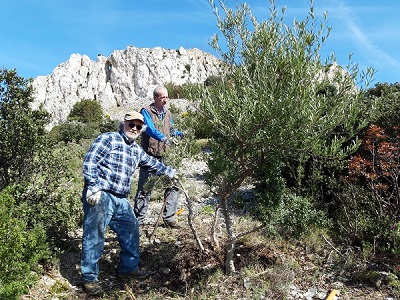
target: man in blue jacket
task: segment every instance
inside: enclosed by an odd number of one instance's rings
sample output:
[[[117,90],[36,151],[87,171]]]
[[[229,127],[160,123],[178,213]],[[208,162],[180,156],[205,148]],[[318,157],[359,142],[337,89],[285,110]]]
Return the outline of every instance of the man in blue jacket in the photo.
[[[145,152],[162,162],[162,155],[171,144],[174,137],[183,137],[183,133],[174,128],[174,123],[171,112],[165,107],[168,101],[168,90],[163,86],[157,86],[153,92],[153,96],[154,102],[148,106],[141,109],[141,112],[144,117],[144,121],[146,125],[146,129],[141,138],[141,144]],[[145,184],[149,177],[149,170],[145,167],[140,167],[138,186],[135,200],[134,211],[139,223],[143,225],[148,208],[151,194],[151,190],[146,188]],[[166,197],[166,205],[163,214],[164,223],[169,227],[175,228],[179,228],[175,215],[177,210],[179,199],[179,190],[171,186],[164,191],[164,197]]]

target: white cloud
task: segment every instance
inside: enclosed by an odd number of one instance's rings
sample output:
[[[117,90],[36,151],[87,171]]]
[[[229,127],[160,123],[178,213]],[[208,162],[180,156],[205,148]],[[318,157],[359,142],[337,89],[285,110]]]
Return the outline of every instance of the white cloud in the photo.
[[[361,27],[358,22],[358,16],[354,10],[350,6],[346,5],[345,1],[334,0],[335,10],[336,16],[341,16],[345,22],[346,26],[350,31],[353,35],[352,36],[356,41],[358,48],[362,50],[361,53],[366,60],[375,63],[373,64],[379,67],[379,68],[385,65],[390,65],[400,70],[400,61],[393,56],[382,49],[376,45],[369,39],[369,35],[363,31]]]

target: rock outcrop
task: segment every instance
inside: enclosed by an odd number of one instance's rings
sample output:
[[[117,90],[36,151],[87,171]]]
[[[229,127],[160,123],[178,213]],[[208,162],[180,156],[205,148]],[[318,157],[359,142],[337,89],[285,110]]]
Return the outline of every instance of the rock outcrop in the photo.
[[[186,83],[202,83],[211,75],[221,75],[223,68],[223,63],[211,54],[195,49],[186,50],[182,47],[177,50],[166,49],[158,47],[154,48],[138,48],[130,46],[123,50],[115,50],[109,58],[99,54],[96,61],[92,61],[87,55],[72,54],[67,62],[62,63],[54,69],[52,75],[35,77],[33,84],[35,101],[32,108],[37,109],[41,104],[53,117],[47,129],[66,121],[68,115],[75,103],[85,99],[94,99],[100,103],[104,112],[112,117],[118,116],[123,108],[138,108],[141,99],[152,99],[152,91],[156,85],[171,83],[178,85]]]

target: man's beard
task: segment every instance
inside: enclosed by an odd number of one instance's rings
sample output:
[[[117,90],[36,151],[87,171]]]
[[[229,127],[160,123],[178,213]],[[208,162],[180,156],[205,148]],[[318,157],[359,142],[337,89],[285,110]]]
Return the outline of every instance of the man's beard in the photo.
[[[127,135],[128,139],[132,141],[136,139],[140,134],[140,132],[137,133],[129,132],[130,131],[126,132],[126,137]]]

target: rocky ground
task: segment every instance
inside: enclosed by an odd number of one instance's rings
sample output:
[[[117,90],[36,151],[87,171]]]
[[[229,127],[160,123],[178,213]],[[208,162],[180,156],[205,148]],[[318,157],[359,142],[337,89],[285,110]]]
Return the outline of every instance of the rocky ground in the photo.
[[[143,281],[117,279],[115,275],[118,258],[118,245],[115,235],[108,231],[104,254],[100,262],[100,279],[105,293],[99,299],[248,299],[329,299],[364,299],[400,299],[399,292],[390,286],[385,272],[394,267],[394,260],[382,259],[367,264],[379,274],[370,279],[368,276],[355,278],[351,269],[345,267],[352,256],[344,252],[337,253],[337,249],[328,241],[320,243],[301,242],[297,241],[291,242],[266,238],[263,232],[257,232],[240,241],[235,251],[235,259],[236,273],[231,276],[224,275],[224,264],[225,250],[216,248],[211,242],[210,237],[212,215],[205,207],[216,202],[209,194],[202,180],[202,173],[207,169],[203,162],[186,162],[185,180],[184,184],[190,194],[196,193],[194,225],[206,250],[200,251],[187,220],[187,210],[185,198],[181,198],[183,211],[178,218],[181,229],[166,228],[161,224],[155,228],[155,223],[162,205],[161,201],[153,201],[149,214],[148,223],[141,228],[141,268],[152,271],[151,277]],[[79,271],[80,249],[80,234],[78,230],[75,237],[68,241],[69,249],[60,257],[59,266],[50,268],[40,281],[23,299],[91,299],[82,290]],[[221,221],[217,231],[220,244],[224,244],[224,227]],[[235,219],[240,226],[250,221],[246,218]]]

